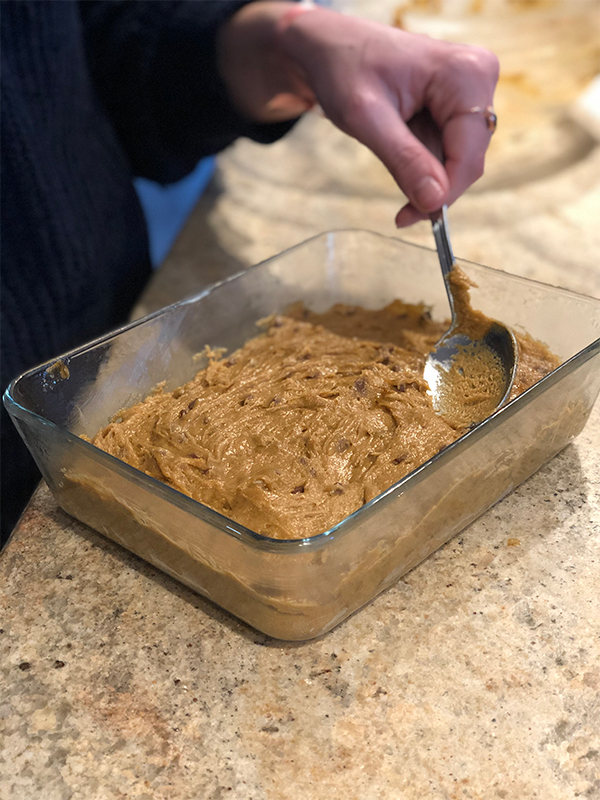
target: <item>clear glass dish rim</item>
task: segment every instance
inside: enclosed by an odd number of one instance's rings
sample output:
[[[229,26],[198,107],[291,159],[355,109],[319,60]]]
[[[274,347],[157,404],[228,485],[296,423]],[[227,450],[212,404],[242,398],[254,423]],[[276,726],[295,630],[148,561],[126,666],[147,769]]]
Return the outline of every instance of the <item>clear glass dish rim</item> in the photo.
[[[76,447],[88,449],[92,456],[126,478],[204,522],[256,549],[279,553],[299,553],[322,548],[349,530],[364,516],[399,493],[418,485],[447,460],[496,427],[540,394],[559,381],[567,373],[571,372],[600,352],[600,337],[572,356],[531,387],[378,495],[326,531],[314,536],[295,539],[277,539],[255,532],[105,452],[37,413],[21,405],[13,396],[13,391],[20,380],[49,367],[57,361],[70,359],[178,307],[198,302],[223,286],[318,239],[345,233],[359,234],[390,241],[435,254],[432,248],[363,229],[343,228],[317,234],[273,256],[210,285],[197,294],[164,307],[109,332],[86,344],[62,354],[23,373],[11,381],[4,393],[3,401],[8,410],[12,409],[17,417],[31,417],[41,424],[55,429]],[[519,276],[457,257],[457,262],[493,273],[510,275],[510,279],[526,285],[538,285],[545,290],[576,297],[600,308],[600,299]]]

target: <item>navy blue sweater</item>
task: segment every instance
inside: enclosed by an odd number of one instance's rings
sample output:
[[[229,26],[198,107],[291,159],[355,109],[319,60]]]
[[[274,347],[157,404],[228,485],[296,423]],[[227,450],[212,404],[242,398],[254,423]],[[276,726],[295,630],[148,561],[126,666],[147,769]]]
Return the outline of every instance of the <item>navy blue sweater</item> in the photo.
[[[1,30],[1,390],[21,372],[90,339],[123,322],[149,276],[149,254],[144,219],[131,180],[138,175],[165,183],[182,178],[204,156],[219,151],[241,134],[266,143],[280,137],[291,125],[257,125],[239,116],[229,102],[216,68],[216,40],[221,23],[248,0],[220,0],[124,2],[2,2]],[[39,477],[17,434],[2,408],[2,530],[5,538]]]

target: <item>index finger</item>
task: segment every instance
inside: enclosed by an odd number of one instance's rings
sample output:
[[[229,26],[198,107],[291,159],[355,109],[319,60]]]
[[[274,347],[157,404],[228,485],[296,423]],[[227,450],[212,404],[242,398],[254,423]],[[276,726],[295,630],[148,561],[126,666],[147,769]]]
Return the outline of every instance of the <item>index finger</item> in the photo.
[[[483,114],[466,112],[455,116],[448,120],[443,130],[443,142],[445,158],[445,166],[450,186],[448,197],[448,204],[452,203],[483,175],[485,159],[492,133],[488,128],[487,121]]]

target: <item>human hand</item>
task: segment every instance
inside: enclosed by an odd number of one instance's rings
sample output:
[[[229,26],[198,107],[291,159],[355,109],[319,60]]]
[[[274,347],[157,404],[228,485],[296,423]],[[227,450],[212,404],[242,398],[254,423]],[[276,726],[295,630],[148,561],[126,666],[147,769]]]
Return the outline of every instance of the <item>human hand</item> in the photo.
[[[256,119],[292,118],[316,101],[335,125],[367,146],[381,159],[409,200],[396,217],[396,224],[401,228],[422,219],[445,203],[449,205],[482,175],[485,155],[491,136],[484,115],[469,113],[473,107],[491,107],[498,74],[498,61],[492,53],[481,48],[452,44],[318,8],[290,15],[290,3],[256,2],[238,11],[257,20],[262,16],[263,78],[260,92],[247,71],[246,91],[239,104]],[[410,119],[426,107],[440,132],[445,160],[443,165],[410,130]],[[246,47],[251,48],[251,41],[246,37]]]

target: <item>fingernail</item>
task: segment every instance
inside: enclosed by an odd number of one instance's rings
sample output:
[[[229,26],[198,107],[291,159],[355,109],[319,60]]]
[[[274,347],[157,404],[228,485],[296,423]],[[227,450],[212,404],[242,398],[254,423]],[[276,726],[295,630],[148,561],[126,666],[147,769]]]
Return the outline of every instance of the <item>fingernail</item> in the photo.
[[[430,176],[425,176],[418,184],[416,188],[416,200],[419,206],[425,211],[432,211],[440,207],[444,196],[444,192],[439,182]]]

